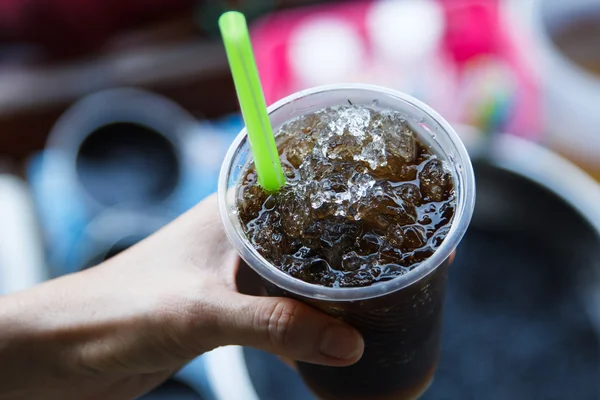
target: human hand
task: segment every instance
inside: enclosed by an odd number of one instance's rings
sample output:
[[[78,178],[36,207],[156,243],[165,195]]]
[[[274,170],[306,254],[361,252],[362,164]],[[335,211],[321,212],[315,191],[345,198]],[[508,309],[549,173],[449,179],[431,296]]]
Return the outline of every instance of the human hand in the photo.
[[[240,260],[223,232],[217,207],[216,196],[212,196],[156,234],[99,266],[51,281],[29,290],[0,299],[0,399],[131,399],[155,387],[196,356],[220,346],[231,345],[253,346],[290,359],[335,366],[351,365],[361,357],[364,345],[361,336],[349,326],[302,303],[290,299],[253,296],[240,293],[236,280]]]

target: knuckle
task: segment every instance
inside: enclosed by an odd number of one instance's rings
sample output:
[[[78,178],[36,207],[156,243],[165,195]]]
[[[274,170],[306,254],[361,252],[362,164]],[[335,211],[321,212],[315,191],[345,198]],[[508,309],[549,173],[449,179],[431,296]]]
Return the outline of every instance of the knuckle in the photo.
[[[289,346],[292,341],[292,338],[294,327],[297,323],[299,308],[299,304],[293,301],[287,300],[283,300],[267,307],[263,312],[263,316],[262,318],[263,324],[266,328],[266,332],[269,340],[276,348],[283,348]]]

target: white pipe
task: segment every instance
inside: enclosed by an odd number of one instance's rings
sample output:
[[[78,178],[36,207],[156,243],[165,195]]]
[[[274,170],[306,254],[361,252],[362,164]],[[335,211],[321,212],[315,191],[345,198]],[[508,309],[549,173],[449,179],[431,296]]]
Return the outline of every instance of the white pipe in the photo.
[[[35,216],[36,215],[28,189],[25,183],[15,177],[8,175],[0,175],[0,294],[5,294],[25,289],[48,279],[48,270],[44,261],[43,245]]]
[[[216,349],[204,355],[208,379],[215,393],[217,400],[260,400],[258,395],[255,390],[251,380],[245,360],[243,347],[237,346],[229,346]]]

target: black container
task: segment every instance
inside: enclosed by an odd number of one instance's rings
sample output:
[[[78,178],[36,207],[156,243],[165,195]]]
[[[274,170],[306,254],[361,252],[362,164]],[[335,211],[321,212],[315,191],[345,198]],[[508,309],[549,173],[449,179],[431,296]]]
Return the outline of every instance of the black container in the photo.
[[[178,191],[186,164],[181,136],[195,124],[195,120],[181,108],[163,97],[142,90],[124,88],[104,91],[88,96],[74,105],[59,119],[50,135],[48,148],[60,155],[61,168],[56,169],[63,179],[71,181],[89,213],[94,213],[106,208],[118,207],[136,209],[166,204]]]
[[[43,183],[46,197],[36,199],[44,205],[49,246],[48,253],[53,274],[57,276],[92,266],[129,247],[158,229],[181,213],[187,194],[190,167],[189,152],[185,151],[184,143],[190,132],[197,128],[197,121],[178,105],[163,97],[143,90],[124,88],[118,88],[99,92],[83,98],[67,110],[58,120],[52,130],[40,169],[44,176],[39,182]],[[53,208],[48,208],[45,203],[58,205]]]
[[[492,400],[569,399],[600,400],[600,243],[600,187],[590,178],[565,160],[534,144],[509,136],[498,136],[492,142],[471,144],[478,190],[474,217],[453,264],[449,267],[440,363],[433,383],[422,398],[427,400],[480,399]],[[249,377],[254,387],[248,387],[248,398],[266,400],[301,400],[313,398],[296,373],[281,364],[276,357],[254,349],[245,349],[236,361],[246,365],[247,376],[237,377],[224,373],[222,379],[244,381]]]

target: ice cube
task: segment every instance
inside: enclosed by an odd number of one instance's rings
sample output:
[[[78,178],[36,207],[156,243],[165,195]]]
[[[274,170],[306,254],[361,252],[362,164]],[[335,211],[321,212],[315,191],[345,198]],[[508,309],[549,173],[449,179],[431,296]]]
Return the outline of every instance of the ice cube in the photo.
[[[360,152],[356,154],[353,157],[355,161],[361,161],[367,163],[372,170],[382,167],[387,165],[386,147],[385,142],[380,134],[373,130],[371,137],[365,141],[363,146]]]
[[[355,241],[358,235],[360,229],[358,225],[352,223],[340,218],[337,218],[333,220],[324,221],[322,227],[322,232],[321,241],[325,243],[326,247],[343,246],[341,247],[351,246]]]
[[[309,257],[313,252],[313,250],[309,247],[305,246],[301,246],[293,255],[294,257],[303,259]]]
[[[371,111],[365,107],[355,106],[342,106],[337,107],[336,114],[332,115],[328,127],[336,136],[350,135],[361,139],[365,137],[367,131],[371,121]]]
[[[413,250],[417,248],[422,247],[427,241],[427,233],[424,227],[417,225],[410,225],[403,228],[404,235],[403,248]]]
[[[304,196],[304,192],[298,187],[290,186],[285,186],[278,195],[279,199],[279,212],[281,216],[281,223],[284,230],[287,235],[292,238],[300,237],[303,233],[305,227],[310,221],[311,216],[310,209]]]
[[[294,182],[298,181],[299,178],[300,180],[300,175],[296,167],[290,162],[282,158],[281,162],[282,168],[287,182]]]
[[[330,275],[329,266],[325,260],[315,257],[308,259],[301,259],[290,256],[284,256],[282,263],[282,270],[294,277],[309,283],[325,284],[327,280],[327,276]]]
[[[289,273],[293,276],[301,272],[303,268],[307,261],[305,259],[292,256],[287,256],[287,255],[283,257],[282,264],[282,270]]]
[[[386,143],[386,150],[392,155],[401,159],[406,162],[411,162],[415,161],[417,148],[414,133],[409,129],[400,127],[395,131],[384,133],[384,139]]]
[[[408,183],[404,183],[393,188],[393,192],[395,196],[399,199],[401,199],[406,202],[412,205],[419,205],[421,201],[421,193],[418,187],[414,184]]]
[[[376,182],[368,192],[364,199],[363,199],[357,203],[357,211],[356,215],[358,219],[362,219],[367,224],[381,227],[380,221],[387,226],[384,218],[379,218],[388,214],[387,207],[390,206],[395,206],[395,204],[392,200],[387,198],[381,182]]]
[[[424,196],[428,198],[431,201],[439,202],[444,200],[447,196],[451,181],[450,175],[446,170],[442,161],[436,158],[434,158],[427,162],[419,174],[419,178],[421,182],[421,190]]]
[[[282,249],[286,247],[287,240],[285,236],[281,234],[276,226],[279,224],[278,218],[278,214],[265,213],[269,217],[262,218],[263,220],[257,223],[253,228],[249,230],[253,243],[262,254],[268,254],[268,257],[276,263],[278,263],[282,256]]]
[[[399,171],[396,171],[397,176],[400,180],[407,181],[415,180],[417,177],[417,166],[415,165],[409,165],[403,164],[402,166],[401,164]]]
[[[387,265],[400,263],[402,259],[402,252],[394,247],[388,246],[381,251],[377,256],[376,260],[376,264],[382,267]]]
[[[243,219],[246,223],[257,217],[260,211],[262,203],[264,202],[267,197],[267,193],[257,185],[249,185],[245,186],[242,186],[238,196],[240,200],[238,202]]]
[[[278,148],[283,162],[288,162],[296,168],[298,168],[302,163],[313,151],[315,144],[315,142],[310,133],[304,133],[304,130],[308,132],[313,128],[302,128],[302,130],[295,130],[293,134],[287,133],[282,136],[278,135]],[[293,126],[297,125],[304,126],[303,120],[294,120],[295,122],[291,124]],[[288,128],[286,129],[301,129],[299,128]],[[282,129],[288,125],[287,123]]]
[[[383,242],[383,238],[373,233],[367,233],[360,237],[357,241],[360,253],[363,255],[367,255],[377,253],[380,249],[381,245]]]
[[[362,219],[375,221],[380,227],[387,229],[388,224],[398,224],[403,225],[415,223],[417,218],[417,212],[416,208],[413,204],[406,201],[399,195],[402,193],[395,193],[395,188],[386,182],[377,182],[370,194],[362,206],[360,211],[365,214]]]
[[[404,240],[405,234],[402,226],[396,225],[390,225],[386,233],[386,238],[389,244],[393,246],[394,248],[399,249],[402,245]]]
[[[362,149],[362,140],[358,137],[347,135],[340,136],[333,136],[321,147],[323,148],[322,153],[326,158],[333,160],[337,160],[350,161],[354,159],[354,155],[360,153]]]
[[[317,209],[321,208],[324,204],[326,200],[324,194],[320,192],[315,192],[317,193],[311,193],[310,196],[311,205],[313,209]]]
[[[372,188],[376,181],[371,175],[364,173],[358,172],[354,172],[348,181],[347,185],[348,189],[351,194],[351,200],[353,203],[359,201],[363,198],[367,196],[369,190]]]
[[[355,271],[361,268],[364,263],[363,259],[355,252],[353,251],[343,255],[341,265],[343,271]]]
[[[310,142],[294,141],[287,150],[284,155],[287,160],[296,168],[299,168],[305,159],[313,152],[314,142]]]
[[[281,127],[277,132],[277,137],[281,136],[284,137],[296,138],[302,135],[306,135],[305,139],[311,139],[315,133],[323,130],[326,124],[321,119],[319,113],[314,113],[292,119],[281,126]]]
[[[394,157],[398,157],[407,162],[411,162],[415,160],[417,147],[417,142],[413,132],[405,119],[399,113],[391,111],[384,111],[375,119],[372,128],[380,130],[388,153]]]
[[[353,223],[347,221],[343,218],[338,218],[332,220],[324,221],[322,224],[322,229],[320,238],[323,254],[333,269],[340,269],[341,265],[341,257],[345,252],[344,250],[351,247],[355,242],[360,232],[360,227]]]

